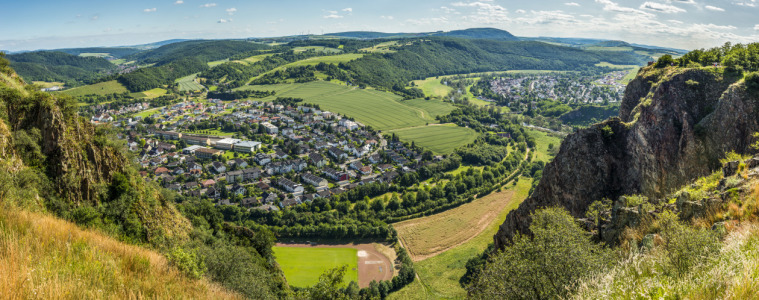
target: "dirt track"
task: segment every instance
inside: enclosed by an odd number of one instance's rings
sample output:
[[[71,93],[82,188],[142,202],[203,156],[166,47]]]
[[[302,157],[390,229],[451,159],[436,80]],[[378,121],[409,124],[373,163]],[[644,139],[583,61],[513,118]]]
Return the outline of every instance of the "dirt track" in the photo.
[[[359,287],[363,288],[368,287],[372,280],[392,280],[394,270],[392,261],[376,249],[374,244],[319,244],[315,245],[305,244],[277,243],[276,246],[283,247],[325,248],[353,248],[358,250],[358,269]]]

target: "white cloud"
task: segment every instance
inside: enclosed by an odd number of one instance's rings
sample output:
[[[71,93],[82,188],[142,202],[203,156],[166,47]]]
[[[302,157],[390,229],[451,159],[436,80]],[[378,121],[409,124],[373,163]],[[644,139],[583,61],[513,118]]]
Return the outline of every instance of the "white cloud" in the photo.
[[[522,9],[519,9],[515,11],[516,13],[521,14],[525,14],[526,12],[526,11]]]
[[[759,31],[759,24],[758,24],[754,26],[754,30],[757,31]]]
[[[456,13],[456,14],[458,13],[455,9],[447,7],[448,6],[442,6],[440,9],[445,13]]]
[[[573,6],[577,7],[581,6],[581,5],[575,2],[566,2],[568,3],[563,3],[567,6]]]
[[[670,14],[674,13],[678,13],[687,12],[684,9],[671,5],[653,2],[646,2],[642,4],[641,3],[640,9],[650,10],[651,11]]]
[[[91,21],[95,21],[99,20],[99,15],[94,15],[93,16],[92,15],[90,19]]]
[[[230,8],[226,9],[226,11],[230,16],[233,15],[235,14],[233,13],[237,12],[237,9],[236,8]]]
[[[740,6],[757,7],[759,4],[758,2],[757,4],[757,0],[750,0],[746,1],[741,1],[735,2],[735,4]]]
[[[343,16],[335,14],[331,14],[323,16],[323,18],[328,19],[338,19],[343,18]]]
[[[697,3],[693,0],[669,0],[666,2],[671,3],[678,3],[685,4],[696,5]]]
[[[342,10],[342,11],[347,12],[351,12],[354,10],[351,8],[345,8],[343,9]]]
[[[603,10],[605,11],[621,13],[628,13],[635,14],[641,16],[654,16],[647,12],[633,8],[620,6],[618,3],[607,0],[595,0],[595,2],[604,5]]]
[[[178,0],[173,4],[184,4],[184,1],[182,0]]]
[[[475,14],[469,15],[464,17],[465,20],[482,24],[496,24],[506,22],[508,21],[508,13],[506,9],[500,5],[492,4],[492,1],[488,0],[482,0],[484,1],[470,2],[458,2],[450,4],[455,7],[475,8],[476,10]]]
[[[208,8],[217,6],[217,4],[215,3],[207,3],[199,6],[201,7]]]
[[[382,19],[388,20],[392,20],[395,18],[392,16],[383,16],[385,15],[379,17]]]
[[[149,8],[142,10],[147,13],[156,12],[157,9],[155,8]]]
[[[714,11],[723,12],[726,10],[724,9],[719,7],[708,5],[707,4],[704,8],[708,10]]]
[[[232,22],[232,19],[223,19],[223,18],[219,20],[218,19],[217,23],[228,23]]]

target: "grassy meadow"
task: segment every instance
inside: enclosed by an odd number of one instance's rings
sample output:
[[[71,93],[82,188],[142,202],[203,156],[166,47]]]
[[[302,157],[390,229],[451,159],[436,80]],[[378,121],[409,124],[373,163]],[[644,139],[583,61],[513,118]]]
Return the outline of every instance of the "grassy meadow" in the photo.
[[[174,81],[179,85],[179,91],[196,91],[203,90],[204,86],[200,84],[196,81],[194,80],[196,79],[198,74],[193,74],[188,76],[180,78]]]
[[[536,160],[540,160],[546,162],[546,163],[553,159],[553,155],[549,152],[548,148],[550,144],[553,144],[553,147],[557,149],[561,144],[562,139],[553,135],[542,131],[531,129],[525,128],[525,131],[531,136],[535,138],[536,142],[536,149],[534,149],[533,156]]]
[[[287,84],[247,86],[241,89],[272,90],[277,92],[276,97],[269,97],[273,99],[279,97],[293,97],[302,98],[308,103],[318,104],[322,109],[352,117],[362,123],[383,131],[397,129],[420,126],[434,122],[433,113],[437,114],[448,109],[454,109],[451,105],[435,99],[430,103],[421,103],[414,101],[407,103],[395,94],[375,90],[355,88],[322,81],[316,81],[303,84]]]
[[[194,280],[187,277],[169,265],[165,257],[156,252],[135,246],[125,244],[92,230],[84,230],[69,222],[43,214],[21,211],[15,208],[0,207],[0,298],[5,299],[136,299],[140,298],[163,299],[175,298],[188,299],[233,299],[242,298],[204,279]]]
[[[67,94],[74,97],[78,96],[91,95],[93,94],[98,95],[105,95],[109,94],[118,93],[129,92],[126,88],[115,80],[113,80],[104,82],[78,87],[62,91],[62,93]]]
[[[308,287],[313,285],[318,282],[319,276],[326,271],[336,267],[347,265],[348,267],[344,279],[346,284],[352,281],[358,282],[358,262],[357,249],[349,248],[328,248],[306,247],[278,247],[273,247],[276,260],[282,269],[289,284],[295,287]]]
[[[446,124],[442,125],[434,125],[401,129],[389,132],[397,134],[402,141],[412,141],[417,145],[429,149],[437,154],[445,154],[453,152],[456,148],[470,143],[474,141],[478,135],[474,130],[467,128],[457,126],[453,124]]]

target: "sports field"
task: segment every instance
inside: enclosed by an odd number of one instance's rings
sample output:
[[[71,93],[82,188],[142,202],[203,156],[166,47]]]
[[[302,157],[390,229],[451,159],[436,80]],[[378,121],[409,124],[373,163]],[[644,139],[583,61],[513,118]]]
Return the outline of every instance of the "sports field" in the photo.
[[[364,124],[383,131],[420,126],[434,122],[432,115],[453,108],[450,104],[437,100],[427,103],[401,101],[400,97],[391,93],[374,90],[355,88],[322,81],[317,81],[301,84],[287,84],[247,86],[241,89],[268,90],[273,90],[277,92],[276,97],[290,97],[303,98],[306,102],[317,104],[324,110],[349,116]]]
[[[126,88],[115,80],[104,82],[78,87],[63,91],[62,93],[67,94],[73,96],[95,95],[104,95],[116,93],[120,93],[127,92]]]
[[[180,78],[174,81],[179,85],[179,91],[196,91],[203,90],[204,86],[198,83],[195,79],[196,79],[198,74],[193,74],[188,76]]]
[[[434,125],[400,129],[389,132],[397,134],[402,141],[414,142],[417,145],[429,149],[437,154],[446,154],[452,152],[459,147],[470,143],[474,141],[478,135],[474,130],[467,128],[457,126],[453,124],[446,124],[442,125]]]
[[[328,270],[345,265],[348,266],[344,279],[346,284],[352,281],[358,282],[358,258],[357,254],[358,250],[353,248],[328,248],[306,247],[285,247],[275,246],[273,249],[277,261],[284,273],[289,284],[295,287],[307,287],[312,286],[317,283],[320,275]]]

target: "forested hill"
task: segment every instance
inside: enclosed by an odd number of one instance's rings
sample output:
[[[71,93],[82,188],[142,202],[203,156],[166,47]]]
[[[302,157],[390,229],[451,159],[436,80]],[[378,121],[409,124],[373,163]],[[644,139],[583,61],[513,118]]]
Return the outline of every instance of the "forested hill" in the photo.
[[[149,64],[154,63],[159,65],[182,59],[189,58],[197,59],[204,62],[208,62],[218,60],[225,59],[233,55],[245,52],[270,49],[270,47],[266,45],[243,41],[227,40],[209,41],[211,40],[195,40],[189,41],[173,43],[159,47],[155,49],[144,51],[127,56],[127,60],[135,60],[142,64]]]
[[[333,36],[346,38],[369,39],[398,38],[425,37],[425,36],[436,37],[452,37],[472,39],[510,40],[519,40],[516,37],[507,31],[494,28],[471,28],[469,29],[457,30],[446,32],[442,31],[434,32],[410,33],[388,33],[364,31],[360,31],[333,33],[328,34],[325,36]]]
[[[362,58],[340,65],[351,73],[356,83],[399,90],[410,80],[434,76],[492,71],[521,70],[586,70],[594,68],[595,64],[602,62],[627,65],[642,64],[648,57],[631,53],[614,53],[606,51],[590,51],[574,48],[552,45],[540,42],[479,40],[473,40],[450,38],[426,38],[407,41],[404,46],[395,48],[396,53],[366,55]]]
[[[61,52],[53,51],[40,51],[9,55],[7,58],[11,61],[11,65],[27,82],[36,81],[63,82],[67,85],[75,85],[84,82],[88,82],[103,76],[108,72],[114,70],[115,66],[105,59],[97,57],[82,57]]]

